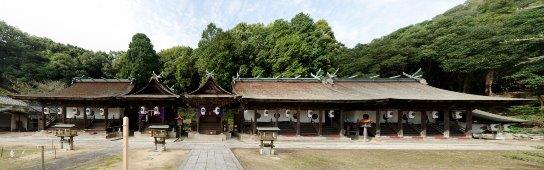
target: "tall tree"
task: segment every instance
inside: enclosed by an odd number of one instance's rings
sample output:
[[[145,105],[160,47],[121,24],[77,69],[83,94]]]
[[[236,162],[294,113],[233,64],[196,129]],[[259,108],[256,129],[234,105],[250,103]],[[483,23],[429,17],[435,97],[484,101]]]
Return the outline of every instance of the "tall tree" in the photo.
[[[142,85],[146,83],[152,74],[152,72],[159,73],[161,67],[158,55],[157,55],[149,38],[145,34],[141,33],[136,33],[132,38],[132,40],[129,45],[129,49],[127,50],[126,61],[120,70],[120,76],[123,78],[134,78],[135,83],[138,85]]]
[[[193,50],[189,47],[180,46],[176,46],[168,49],[161,50],[158,54],[162,63],[163,67],[161,74],[164,80],[163,83],[169,87],[172,87],[175,91],[179,93],[184,92],[189,92],[189,91],[197,88],[199,83],[200,78],[197,71],[195,67],[195,61],[191,54]]]

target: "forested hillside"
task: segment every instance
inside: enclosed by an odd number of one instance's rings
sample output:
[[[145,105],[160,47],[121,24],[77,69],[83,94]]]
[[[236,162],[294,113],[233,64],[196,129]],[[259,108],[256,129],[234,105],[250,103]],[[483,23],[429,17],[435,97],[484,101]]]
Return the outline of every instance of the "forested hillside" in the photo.
[[[340,69],[340,75],[347,76],[358,74],[378,74],[385,77],[397,75],[403,72],[411,72],[423,67],[424,76],[431,85],[458,91],[483,94],[484,93],[527,90],[532,92],[541,93],[543,89],[544,62],[543,58],[544,52],[544,1],[534,0],[513,1],[509,0],[469,0],[464,4],[451,9],[445,13],[427,21],[400,29],[384,37],[374,40],[368,44],[360,44],[339,56],[337,65]]]
[[[353,48],[347,48],[337,41],[331,28],[325,20],[315,20],[302,12],[289,20],[280,19],[267,24],[259,23],[252,24],[241,23],[228,30],[224,30],[211,23],[203,30],[200,41],[195,49],[183,46],[174,47],[156,52],[148,37],[143,34],[135,34],[131,42],[127,42],[127,52],[94,52],[70,45],[60,44],[47,39],[29,35],[0,21],[0,85],[4,92],[15,90],[21,92],[20,87],[43,87],[43,82],[56,81],[68,83],[75,77],[112,78],[134,78],[138,84],[144,83],[152,72],[160,73],[165,83],[180,94],[197,88],[206,71],[213,72],[221,85],[228,88],[233,76],[248,77],[307,77],[321,69],[333,73],[337,68],[339,77],[366,77],[378,74],[383,78],[416,71],[421,67],[425,78],[430,85],[457,91],[482,94],[487,93],[516,92],[521,91],[533,95],[541,96],[544,90],[544,0],[525,0],[521,1],[503,0],[470,0],[428,21],[406,27],[366,44],[360,44]]]

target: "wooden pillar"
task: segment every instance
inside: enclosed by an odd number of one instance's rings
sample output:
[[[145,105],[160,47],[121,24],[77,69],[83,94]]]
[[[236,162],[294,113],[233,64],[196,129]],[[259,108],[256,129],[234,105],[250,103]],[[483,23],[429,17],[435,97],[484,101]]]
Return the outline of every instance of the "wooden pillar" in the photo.
[[[297,113],[297,117],[296,132],[296,136],[300,136],[300,124],[301,116],[300,109],[298,109],[296,115]]]
[[[421,114],[420,118],[421,122],[421,129],[420,136],[422,137],[426,137],[427,131],[427,118],[428,118],[425,110],[421,110],[420,112]]]
[[[222,113],[220,116],[220,128],[221,130],[220,131],[221,133],[224,132],[224,123],[223,125],[224,116]]]
[[[38,121],[38,130],[45,130],[45,122],[46,124],[45,117],[45,113],[44,115],[45,107],[46,107],[45,104],[42,103],[42,107],[40,119]]]
[[[61,107],[62,111],[61,109],[62,115],[62,123],[66,123],[67,117],[67,111],[66,113],[67,110],[65,105],[62,105],[62,109]]]
[[[104,119],[105,129],[107,130],[109,126],[109,109],[110,108],[106,107],[102,109],[104,109],[104,114],[105,118]]]
[[[397,133],[398,137],[403,137],[403,110],[398,110],[397,116],[398,114],[397,121],[398,129]]]
[[[465,111],[466,112],[465,117],[466,115],[466,121],[465,136],[468,138],[472,138],[472,125],[473,121],[472,116],[472,110],[474,109],[470,108]]]
[[[252,125],[252,134],[256,134],[257,131],[256,130],[258,118],[257,117],[257,110],[253,110],[253,114]]]
[[[87,127],[87,118],[86,109],[88,108],[84,108],[83,111],[83,120],[84,118],[83,128],[81,129],[86,129]]]
[[[279,113],[280,114],[278,110],[276,108],[274,116],[275,118],[275,127],[278,127],[279,123],[278,120],[279,122],[279,115],[280,117]],[[275,116],[278,115],[278,117]]]
[[[340,136],[344,136],[345,132],[344,126],[345,116],[343,110],[340,110],[339,128],[339,134]]]
[[[450,115],[449,110],[444,110],[446,111],[443,111],[444,126],[443,130],[444,128],[443,134],[444,138],[449,138],[450,134]]]
[[[318,116],[319,114],[318,119],[319,119],[318,126],[318,136],[322,136],[322,129],[324,110],[321,110],[317,113],[319,113]]]
[[[381,133],[381,126],[380,122],[381,118],[381,109],[377,109],[376,111],[375,124],[376,127],[375,128],[376,132],[375,130],[375,137],[380,137]]]

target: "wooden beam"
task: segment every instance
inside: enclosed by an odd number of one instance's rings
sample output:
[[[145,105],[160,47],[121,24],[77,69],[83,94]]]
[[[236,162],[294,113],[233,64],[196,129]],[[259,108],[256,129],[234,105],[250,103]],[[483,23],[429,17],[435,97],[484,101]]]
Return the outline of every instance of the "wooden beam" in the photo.
[[[45,113],[44,115],[45,107],[46,107],[45,104],[42,104],[41,116],[40,117],[38,125],[38,129],[41,130],[45,130],[45,122],[46,124],[45,117]]]
[[[300,122],[301,118],[300,120],[301,115],[300,113],[300,109],[298,109],[296,115],[297,113],[297,117],[296,130],[296,136],[300,136]]]
[[[397,133],[398,137],[403,137],[403,110],[398,110],[397,116],[398,114],[397,121],[398,129]]]
[[[465,111],[466,113],[466,121],[465,136],[468,138],[472,138],[472,125],[473,121],[472,114],[472,110],[475,110],[471,108],[470,108]]]
[[[442,111],[444,116],[443,117],[444,125],[443,130],[444,128],[443,134],[444,138],[449,138],[450,134],[450,115],[449,110],[444,110],[446,111]]]
[[[381,133],[381,128],[380,130],[381,126],[380,122],[381,118],[381,109],[378,109],[374,112],[376,112],[375,123],[376,127],[375,128],[376,132],[375,130],[375,137],[380,137]]]
[[[339,134],[340,136],[344,136],[345,132],[344,125],[345,118],[344,111],[342,110],[340,110],[339,128]]]
[[[422,137],[426,137],[427,131],[427,118],[428,118],[425,110],[422,110],[420,111],[421,115],[420,114],[421,122],[421,129],[420,136]]]

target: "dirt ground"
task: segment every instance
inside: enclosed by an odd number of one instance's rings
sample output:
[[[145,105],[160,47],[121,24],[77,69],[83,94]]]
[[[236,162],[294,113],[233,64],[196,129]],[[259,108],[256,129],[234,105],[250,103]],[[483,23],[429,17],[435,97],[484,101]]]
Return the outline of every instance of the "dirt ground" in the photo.
[[[180,149],[169,149],[166,151],[161,152],[157,152],[153,150],[145,149],[130,149],[129,152],[129,169],[178,169],[181,165],[188,151]],[[122,155],[120,154],[99,158],[92,161],[86,162],[85,165],[78,165],[76,169],[122,169]]]
[[[508,155],[516,153],[518,151],[450,151],[428,150],[321,150],[299,149],[278,149],[276,156],[263,156],[258,154],[258,149],[233,149],[234,153],[242,165],[246,169],[272,169],[276,170],[281,169],[544,169],[544,164],[511,159]]]

